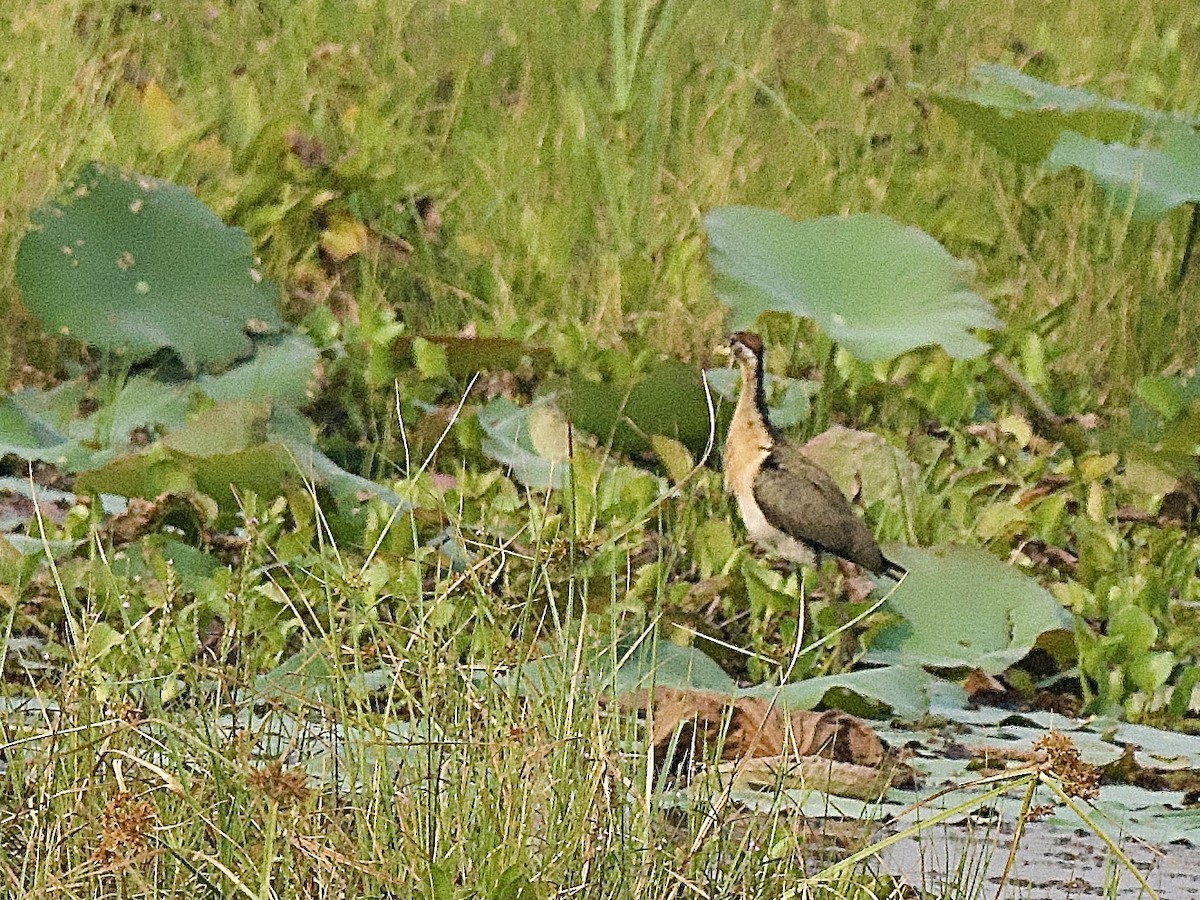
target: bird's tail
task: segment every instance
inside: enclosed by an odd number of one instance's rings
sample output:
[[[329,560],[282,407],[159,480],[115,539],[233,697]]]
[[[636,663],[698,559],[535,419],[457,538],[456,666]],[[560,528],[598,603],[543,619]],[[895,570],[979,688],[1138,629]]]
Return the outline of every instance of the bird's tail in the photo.
[[[898,582],[909,572],[906,568],[883,556],[883,567],[879,574]]]

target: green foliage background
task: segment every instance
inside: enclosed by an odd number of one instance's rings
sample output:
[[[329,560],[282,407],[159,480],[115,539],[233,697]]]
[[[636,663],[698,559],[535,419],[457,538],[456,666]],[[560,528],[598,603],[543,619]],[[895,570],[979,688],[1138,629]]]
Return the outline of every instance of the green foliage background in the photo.
[[[1200,662],[1195,527],[1118,517],[1126,502],[1143,511],[1195,464],[1196,382],[1174,377],[1194,366],[1200,339],[1200,281],[1172,284],[1188,225],[1184,209],[1158,222],[1134,221],[1078,172],[1050,175],[1003,158],[933,106],[922,86],[961,86],[982,60],[1148,107],[1197,113],[1200,25],[1188,3],[750,2],[570,3],[514,2],[15,0],[0,8],[0,305],[0,376],[10,389],[107,376],[56,395],[99,435],[122,397],[136,407],[144,376],[41,331],[17,296],[13,263],[32,210],[93,159],[181,184],[252,239],[264,274],[281,286],[284,316],[321,350],[317,385],[293,387],[336,464],[394,489],[399,507],[362,491],[348,509],[293,483],[278,497],[239,492],[237,535],[201,501],[168,504],[131,544],[118,541],[100,504],[71,504],[55,519],[32,517],[0,559],[5,634],[0,839],[0,875],[25,894],[156,896],[179,891],[281,896],[661,896],[698,884],[711,896],[783,896],[810,867],[802,828],[774,809],[750,829],[715,796],[673,797],[651,777],[646,728],[596,699],[637,627],[668,621],[675,641],[711,627],[752,656],[711,654],[752,681],[776,674],[794,641],[796,584],[745,551],[714,471],[667,495],[705,437],[690,419],[674,445],[613,425],[613,448],[577,441],[568,466],[562,420],[546,407],[511,441],[525,401],[556,387],[596,419],[617,392],[706,367],[725,326],[705,258],[702,214],[718,205],[755,205],[800,218],[878,212],[923,229],[976,269],[976,286],[1005,324],[989,337],[1058,415],[1098,412],[1105,428],[1066,450],[1041,440],[988,360],[953,360],[933,350],[867,365],[800,324],[766,317],[777,394],[811,434],[834,421],[871,428],[888,454],[862,498],[880,538],[920,545],[968,542],[1035,574],[1072,616],[1076,632],[1039,649],[1056,675],[1076,661],[1080,695],[1093,711],[1190,728]],[[476,384],[466,416],[453,417],[472,370],[449,335],[465,328],[517,343],[511,382]],[[248,374],[212,375],[201,431],[262,433],[283,404],[238,408]],[[6,400],[0,411],[33,456],[66,440]],[[935,658],[884,615],[865,633],[896,659]],[[827,600],[841,577],[827,566],[814,583],[813,623],[828,634],[842,614]],[[832,897],[887,895],[887,880],[862,874],[827,887]],[[238,443],[232,455],[249,477],[284,461]],[[185,400],[156,388],[167,426],[183,422]],[[795,674],[821,674],[838,663],[830,653],[806,659]],[[1044,671],[1008,673],[1027,698]],[[312,780],[298,787],[269,763],[282,760]],[[37,564],[46,546],[61,556],[52,573]],[[114,467],[104,477],[134,481],[145,473]],[[1072,546],[1073,568],[1045,553]],[[920,475],[899,472],[899,444]]]

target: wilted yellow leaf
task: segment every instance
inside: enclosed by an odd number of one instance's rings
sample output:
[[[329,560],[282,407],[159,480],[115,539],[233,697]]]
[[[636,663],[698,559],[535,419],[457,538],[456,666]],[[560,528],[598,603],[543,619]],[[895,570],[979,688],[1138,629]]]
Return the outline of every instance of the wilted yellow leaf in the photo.
[[[329,228],[323,231],[320,238],[320,248],[329,258],[336,262],[341,262],[363,251],[367,245],[368,231],[364,224],[347,216],[335,217]]]

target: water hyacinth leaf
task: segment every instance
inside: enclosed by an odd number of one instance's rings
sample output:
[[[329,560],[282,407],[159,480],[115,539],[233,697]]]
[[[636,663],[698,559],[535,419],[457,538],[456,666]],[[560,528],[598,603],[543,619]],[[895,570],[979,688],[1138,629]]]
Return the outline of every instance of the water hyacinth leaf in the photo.
[[[26,305],[48,331],[73,336],[99,348],[142,361],[163,347],[172,348],[189,367],[222,365],[249,354],[253,348],[246,329],[279,328],[276,288],[256,271],[250,237],[241,229],[228,227],[184,187],[92,163],[69,183],[59,198],[37,209],[32,217],[34,227],[22,240],[16,263],[16,278]]]
[[[1182,204],[1200,202],[1200,136],[1190,129],[1172,129],[1161,149],[1131,147],[1126,144],[1093,139],[1072,131],[1064,131],[1043,164],[1051,173],[1074,168],[1090,174],[1120,210],[1129,209],[1133,219],[1158,220]]]
[[[1045,159],[1064,131],[1072,131],[1103,141],[1129,140],[1145,122],[1166,119],[1165,114],[1110,99],[1083,89],[1063,87],[1040,80],[1003,65],[980,65],[972,70],[978,84],[971,91],[932,91],[931,99],[960,123],[1005,155],[1020,162],[1035,165]]]
[[[909,570],[906,578],[889,601],[889,606],[905,619],[877,633],[867,659],[873,662],[953,668],[975,668],[997,675],[1027,655],[1045,633],[1072,629],[1072,618],[1038,582],[978,548],[958,547],[920,548],[891,545],[885,548],[887,554]]]
[[[705,219],[717,294],[728,307],[732,328],[750,327],[764,311],[785,312],[815,320],[824,332],[862,360],[888,359],[918,347],[939,344],[951,357],[970,358],[980,355],[987,346],[970,332],[1000,326],[990,304],[971,289],[972,266],[953,257],[932,236],[879,214],[819,218],[797,222],[771,210],[729,206],[709,212]]]

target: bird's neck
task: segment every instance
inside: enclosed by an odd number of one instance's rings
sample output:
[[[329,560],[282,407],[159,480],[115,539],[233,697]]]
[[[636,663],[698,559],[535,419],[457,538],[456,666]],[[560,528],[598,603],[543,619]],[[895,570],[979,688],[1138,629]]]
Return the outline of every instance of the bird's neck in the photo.
[[[724,449],[725,479],[727,489],[732,493],[739,494],[752,489],[753,481],[764,458],[768,455],[774,444],[774,431],[767,418],[761,380],[743,366],[741,388],[728,431]]]
[[[770,422],[765,397],[764,375],[760,368],[743,367],[741,387],[734,413],[733,421],[739,423],[742,429],[760,432],[768,440],[774,437],[775,430]]]

